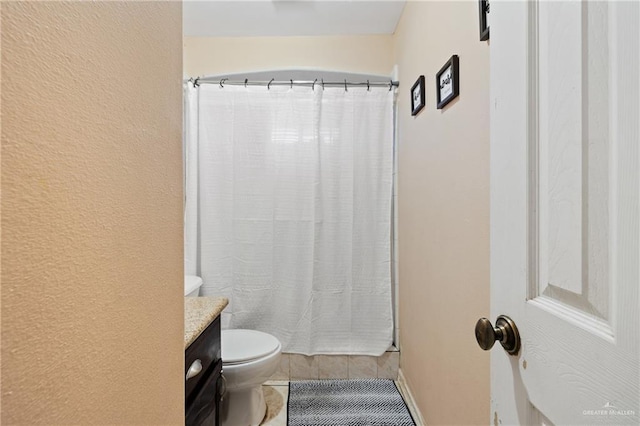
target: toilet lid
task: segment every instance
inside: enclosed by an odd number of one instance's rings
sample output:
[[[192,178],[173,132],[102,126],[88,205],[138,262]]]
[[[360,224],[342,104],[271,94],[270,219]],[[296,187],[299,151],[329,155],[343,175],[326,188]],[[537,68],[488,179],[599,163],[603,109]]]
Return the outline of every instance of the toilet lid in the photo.
[[[221,333],[221,339],[222,359],[224,363],[237,363],[248,362],[263,357],[272,353],[277,350],[280,345],[278,339],[269,334],[252,330],[235,329],[233,330],[223,330]]]

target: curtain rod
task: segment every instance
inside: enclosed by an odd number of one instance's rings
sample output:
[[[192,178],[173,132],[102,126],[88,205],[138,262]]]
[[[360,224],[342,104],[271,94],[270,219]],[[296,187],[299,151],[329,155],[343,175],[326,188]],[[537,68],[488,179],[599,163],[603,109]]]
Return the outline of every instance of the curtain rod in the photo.
[[[323,80],[318,81],[318,79],[305,81],[301,80],[284,80],[276,81],[274,78],[269,81],[250,81],[246,78],[244,81],[238,80],[230,80],[226,78],[220,79],[213,79],[209,77],[203,78],[199,78],[185,80],[185,82],[191,82],[196,86],[203,84],[219,84],[221,88],[225,85],[248,86],[265,86],[269,89],[271,85],[278,86],[308,86],[314,89],[316,85],[323,87],[344,87],[346,91],[348,87],[356,86],[369,88],[372,87],[388,87],[390,91],[394,87],[399,87],[399,82],[391,80],[387,82],[378,81],[372,82],[368,80],[364,82],[350,82],[346,80],[339,82],[327,82]]]

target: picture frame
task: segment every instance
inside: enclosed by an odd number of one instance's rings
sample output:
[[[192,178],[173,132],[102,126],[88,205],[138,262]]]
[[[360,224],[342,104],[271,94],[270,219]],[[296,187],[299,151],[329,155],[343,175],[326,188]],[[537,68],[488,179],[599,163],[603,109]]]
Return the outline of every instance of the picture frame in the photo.
[[[436,85],[437,109],[442,109],[450,102],[459,95],[459,59],[458,55],[453,55],[436,74]]]
[[[489,40],[490,36],[490,24],[489,20],[490,10],[490,0],[478,0],[479,6],[479,31],[480,41],[484,41]]]
[[[411,115],[414,116],[418,114],[425,106],[425,79],[424,75],[420,75],[419,77],[411,88]]]

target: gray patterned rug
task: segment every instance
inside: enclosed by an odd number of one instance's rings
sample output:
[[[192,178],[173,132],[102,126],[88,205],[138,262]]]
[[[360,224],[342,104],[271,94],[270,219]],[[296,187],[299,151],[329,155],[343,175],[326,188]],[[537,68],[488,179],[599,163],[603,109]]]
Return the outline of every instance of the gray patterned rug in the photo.
[[[288,412],[288,426],[416,426],[405,403],[392,380],[380,379],[354,379],[352,380],[325,380],[291,381],[289,387]]]

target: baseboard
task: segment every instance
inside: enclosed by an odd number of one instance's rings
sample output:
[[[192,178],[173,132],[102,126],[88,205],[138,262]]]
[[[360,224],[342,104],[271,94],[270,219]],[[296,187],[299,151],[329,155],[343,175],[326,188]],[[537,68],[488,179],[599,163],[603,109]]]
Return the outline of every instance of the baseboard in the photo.
[[[416,426],[426,426],[425,422],[419,409],[416,403],[412,393],[407,383],[404,375],[402,369],[399,369],[398,374],[398,379],[396,382],[401,393],[416,423]]]

